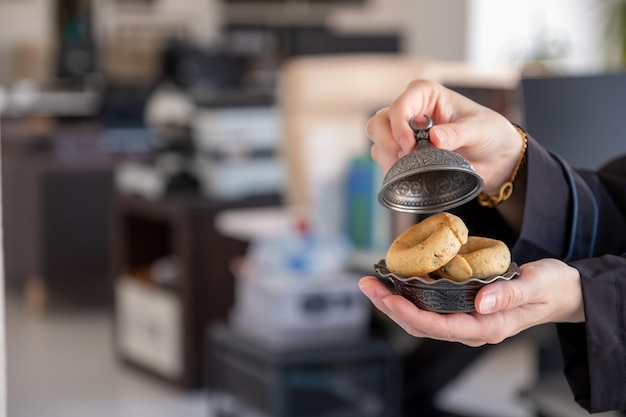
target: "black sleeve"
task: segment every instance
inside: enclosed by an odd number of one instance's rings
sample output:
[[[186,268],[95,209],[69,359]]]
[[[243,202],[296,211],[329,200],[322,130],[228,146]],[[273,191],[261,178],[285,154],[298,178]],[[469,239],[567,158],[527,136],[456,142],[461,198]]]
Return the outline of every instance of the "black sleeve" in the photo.
[[[529,136],[528,143],[526,177],[527,187],[522,227],[519,235],[515,234],[500,216],[496,210],[480,206],[475,200],[454,210],[467,224],[471,234],[504,240],[511,249],[513,261],[520,264],[547,257],[563,259],[567,254],[570,245],[569,232],[571,224],[571,197],[569,181],[561,163]]]
[[[515,236],[493,209],[485,209],[474,203],[466,205],[459,214],[474,232],[504,240],[510,245],[513,260],[520,264],[543,258],[556,258],[568,262],[579,270],[581,275],[586,322],[578,324],[556,324],[565,367],[564,371],[577,402],[591,412],[626,408],[626,343],[625,339],[626,307],[622,298],[626,298],[626,259],[618,256],[626,251],[626,223],[623,218],[626,211],[626,171],[626,158],[620,163],[613,163],[610,172],[576,172],[557,156],[550,153],[529,137],[527,161],[526,196],[522,226],[519,236]]]
[[[591,412],[599,412],[618,409],[626,409],[626,332],[624,327],[626,322],[626,258],[613,255],[605,255],[600,257],[575,261],[571,263],[581,274],[586,322],[579,324],[561,324],[557,326],[564,359],[565,373],[577,402]]]
[[[626,249],[626,158],[622,158],[619,163],[610,165],[595,175],[583,174],[594,191],[598,205],[598,227],[593,257],[570,261],[571,265],[578,269],[581,277],[585,314],[585,324],[558,324],[557,328],[565,363],[565,372],[577,402],[590,411],[595,412],[626,408],[626,259],[624,255]]]

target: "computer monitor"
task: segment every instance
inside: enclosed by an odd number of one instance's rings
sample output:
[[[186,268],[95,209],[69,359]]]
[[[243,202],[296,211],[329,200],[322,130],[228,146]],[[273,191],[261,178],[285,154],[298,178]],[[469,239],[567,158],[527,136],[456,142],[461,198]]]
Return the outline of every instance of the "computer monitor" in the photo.
[[[521,83],[523,97],[524,125],[528,133],[550,150],[560,155],[573,166],[578,168],[595,169],[600,168],[603,164],[620,155],[626,154],[626,72],[618,72],[579,76],[555,76],[535,78],[524,78]]]

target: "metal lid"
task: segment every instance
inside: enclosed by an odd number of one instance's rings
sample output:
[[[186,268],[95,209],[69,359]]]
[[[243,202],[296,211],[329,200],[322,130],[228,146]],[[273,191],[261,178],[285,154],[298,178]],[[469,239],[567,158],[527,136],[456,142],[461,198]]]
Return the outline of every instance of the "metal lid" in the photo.
[[[409,123],[415,134],[417,144],[414,150],[397,161],[386,174],[378,198],[381,204],[395,211],[417,213],[430,213],[444,211],[461,205],[475,198],[481,191],[484,185],[484,181],[467,160],[455,152],[436,148],[430,143],[428,131],[432,126],[432,119],[426,115],[427,125],[423,127],[417,127],[414,123],[414,116]]]

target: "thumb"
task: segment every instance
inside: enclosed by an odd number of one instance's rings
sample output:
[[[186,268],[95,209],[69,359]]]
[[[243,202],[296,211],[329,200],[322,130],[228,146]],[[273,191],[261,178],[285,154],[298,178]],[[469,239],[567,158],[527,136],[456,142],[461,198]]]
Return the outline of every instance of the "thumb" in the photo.
[[[462,144],[462,137],[461,132],[464,130],[457,124],[447,123],[449,124],[442,124],[433,126],[429,131],[429,137],[432,144],[438,148],[450,150],[454,150]]]
[[[515,280],[511,281],[499,281],[486,286],[479,291],[475,300],[475,306],[477,311],[481,314],[489,314],[512,309],[526,303],[525,289],[520,284],[521,280]]]

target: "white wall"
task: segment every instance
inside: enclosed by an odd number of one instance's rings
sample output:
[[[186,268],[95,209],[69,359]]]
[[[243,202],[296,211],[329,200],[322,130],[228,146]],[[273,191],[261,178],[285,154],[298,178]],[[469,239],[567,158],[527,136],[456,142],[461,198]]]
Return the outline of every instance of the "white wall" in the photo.
[[[404,24],[406,29],[407,37],[405,48],[406,52],[412,55],[423,57],[431,57],[440,59],[457,61],[464,60],[467,53],[465,40],[469,29],[467,16],[470,0],[408,0],[406,7],[405,20]]]
[[[482,67],[498,67],[516,65],[537,57],[542,48],[555,54],[558,48],[553,48],[555,43],[562,43],[565,48],[560,59],[566,69],[584,69],[601,67],[606,63],[604,46],[605,36],[605,15],[602,2],[595,0],[527,0],[523,1],[501,0],[416,0],[408,2],[405,25],[410,34],[406,49],[411,55],[430,56],[441,59],[462,60]]]
[[[576,70],[597,69],[605,64],[604,42],[605,38],[603,2],[595,0],[526,0],[522,2],[495,0],[471,0],[471,6],[468,11],[468,26],[466,50],[466,59],[479,65],[490,66],[512,63],[518,63],[539,58],[557,59],[565,69]]]

